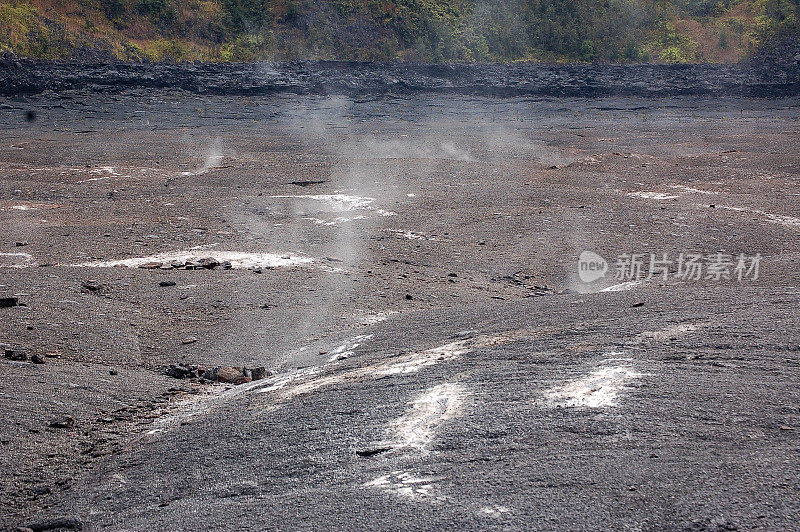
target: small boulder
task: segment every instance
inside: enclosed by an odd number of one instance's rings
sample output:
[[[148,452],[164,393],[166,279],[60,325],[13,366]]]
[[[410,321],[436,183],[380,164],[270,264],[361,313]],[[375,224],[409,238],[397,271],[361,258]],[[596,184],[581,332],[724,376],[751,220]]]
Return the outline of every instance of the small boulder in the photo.
[[[65,429],[69,429],[74,427],[75,423],[75,419],[71,416],[67,415],[59,415],[51,420],[49,424],[51,428]]]
[[[76,518],[64,517],[56,517],[58,518],[49,519],[28,524],[27,527],[35,532],[55,530],[82,530],[84,526],[83,522]]]
[[[28,358],[26,353],[20,349],[15,349],[10,347],[6,347],[3,351],[4,351],[4,356],[8,359],[14,361],[27,361]]]
[[[221,264],[215,259],[211,257],[205,257],[207,258],[202,258],[198,261],[201,268],[208,269],[214,269]]]
[[[260,380],[265,378],[268,374],[265,367],[256,367],[250,369],[250,373],[253,380]]]
[[[19,305],[19,299],[16,297],[0,297],[0,308],[7,308],[17,306]]]
[[[179,379],[183,379],[189,377],[191,372],[190,368],[182,364],[173,364],[167,368],[166,372],[165,372],[168,376]]]
[[[95,280],[86,280],[81,283],[81,285],[83,288],[91,292],[95,292],[101,290],[102,285],[99,281]]]
[[[222,367],[216,368],[215,372],[216,380],[220,382],[227,383],[236,384],[238,379],[239,380],[246,378],[243,367],[235,367],[232,366],[228,367]]]

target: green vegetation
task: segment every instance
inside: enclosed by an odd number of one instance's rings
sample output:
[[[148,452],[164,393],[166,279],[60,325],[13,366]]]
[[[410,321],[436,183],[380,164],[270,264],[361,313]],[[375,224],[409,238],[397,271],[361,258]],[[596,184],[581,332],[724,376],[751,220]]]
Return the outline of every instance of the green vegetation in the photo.
[[[261,59],[325,59],[450,61],[659,61],[663,62],[734,61],[776,39],[800,33],[800,0],[61,0],[0,0],[0,51],[9,50],[23,56],[52,59],[91,53],[128,60],[186,60],[247,61]]]

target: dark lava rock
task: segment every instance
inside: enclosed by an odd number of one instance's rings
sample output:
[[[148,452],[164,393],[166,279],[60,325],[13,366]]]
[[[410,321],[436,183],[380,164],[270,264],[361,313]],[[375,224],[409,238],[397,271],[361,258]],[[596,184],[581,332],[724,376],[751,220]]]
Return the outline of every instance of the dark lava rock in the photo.
[[[220,265],[219,261],[210,257],[205,258],[201,258],[198,262],[201,268],[208,269],[213,269]]]
[[[0,297],[0,308],[7,308],[17,306],[19,305],[19,299],[16,297]]]
[[[219,261],[212,257],[205,257],[197,261],[201,268],[204,268],[208,270],[212,270],[218,266],[219,266]]]
[[[320,180],[303,180],[293,181],[289,183],[300,187],[306,187],[319,184],[327,183],[329,180],[322,179]]]
[[[191,369],[189,367],[182,364],[175,364],[170,366],[169,366],[165,373],[166,375],[174,378],[183,379],[189,377],[191,373]]]
[[[50,487],[45,485],[40,485],[32,488],[31,490],[33,494],[38,496],[50,494],[52,491]]]
[[[23,350],[10,347],[6,347],[3,349],[5,358],[14,361],[27,361],[27,354]]]
[[[260,380],[265,378],[269,374],[264,367],[250,368],[250,373],[253,380]]]
[[[377,455],[391,450],[391,447],[379,447],[377,448],[367,449],[355,451],[357,455],[363,457],[369,457]]]
[[[176,286],[176,282],[172,281],[163,281],[159,282],[159,284],[160,287],[169,287]]]
[[[65,429],[69,429],[75,427],[75,420],[72,416],[66,415],[60,415],[50,421],[49,426],[52,428]]]
[[[34,354],[31,358],[31,362],[35,364],[45,364],[45,358],[42,356],[38,354]]]
[[[61,518],[48,519],[27,524],[26,527],[35,532],[42,532],[61,529],[76,530],[82,530],[83,526],[82,522],[76,518],[60,517]]]
[[[179,364],[170,365],[164,373],[171,377],[181,379],[201,379],[201,382],[207,381],[218,382],[233,384],[242,384],[256,380],[260,380],[271,374],[263,367],[249,368],[234,366],[225,366],[212,368],[210,369],[203,366],[193,365]]]
[[[510,97],[523,96],[584,97],[617,96],[660,97],[684,95],[743,96],[772,97],[800,94],[800,63],[794,59],[800,51],[796,40],[789,40],[738,64],[699,64],[685,65],[651,64],[471,64],[434,65],[401,63],[365,63],[342,61],[300,61],[272,63],[268,70],[260,63],[184,63],[175,65],[102,61],[100,57],[92,57],[91,62],[18,59],[0,62],[0,95],[13,96],[41,93],[45,91],[94,90],[111,94],[134,89],[180,89],[201,94],[253,96],[280,93],[362,96],[366,95],[440,93],[459,95]]]
[[[101,290],[103,285],[99,281],[95,280],[86,280],[81,283],[81,286],[88,291],[95,292]]]

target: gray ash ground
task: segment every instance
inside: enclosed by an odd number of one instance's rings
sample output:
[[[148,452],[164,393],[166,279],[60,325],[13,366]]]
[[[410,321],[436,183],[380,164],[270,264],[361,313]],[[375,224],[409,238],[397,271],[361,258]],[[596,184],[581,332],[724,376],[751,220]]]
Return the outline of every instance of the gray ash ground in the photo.
[[[0,514],[3,526],[39,529],[427,529],[792,529],[800,517],[800,385],[800,181],[800,106],[795,98],[492,98],[438,95],[351,97],[288,95],[245,97],[134,89],[120,92],[75,91],[0,99],[0,298],[17,298],[0,309],[0,341],[27,360],[0,359]],[[624,253],[762,254],[759,280],[652,280],[607,293],[615,279],[581,283],[575,267],[583,249],[611,258]],[[172,378],[164,372],[171,365],[265,369],[263,378],[234,384]],[[216,267],[194,267],[211,258]]]

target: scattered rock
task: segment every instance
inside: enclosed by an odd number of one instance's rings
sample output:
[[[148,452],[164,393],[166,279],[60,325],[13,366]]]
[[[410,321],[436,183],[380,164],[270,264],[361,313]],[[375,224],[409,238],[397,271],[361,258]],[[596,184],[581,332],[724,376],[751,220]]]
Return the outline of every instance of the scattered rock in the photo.
[[[250,369],[252,380],[260,380],[265,378],[271,374],[271,372],[267,372],[263,366],[261,367],[256,367]]]
[[[319,184],[327,183],[328,180],[321,179],[323,180],[302,180],[294,181],[290,182],[290,184],[302,187],[306,187]]]
[[[34,354],[31,358],[31,362],[35,364],[44,364],[46,359],[42,356],[38,354]]]
[[[184,338],[181,343],[185,345],[192,344],[198,341],[198,338],[191,336],[186,338]]]
[[[75,424],[75,420],[72,416],[66,415],[61,415],[49,421],[49,425],[51,428],[64,429],[68,429],[73,428]]]
[[[60,518],[49,519],[32,523],[26,525],[26,527],[34,532],[42,532],[59,529],[80,530],[84,529],[81,521],[75,518],[60,517]]]
[[[27,354],[21,349],[17,349],[10,347],[6,347],[3,349],[5,358],[14,361],[27,361]]]
[[[160,287],[169,287],[176,286],[176,282],[172,281],[163,281],[159,282],[159,284]]]
[[[390,447],[379,447],[377,448],[367,449],[355,451],[357,455],[363,457],[369,457],[389,451],[393,448]]]
[[[179,379],[183,379],[189,377],[191,374],[191,370],[189,367],[182,364],[173,364],[167,369],[166,374],[171,377]]]
[[[28,242],[21,241],[17,241],[16,243],[15,241],[15,246],[18,247],[23,247],[28,245]]]
[[[7,308],[17,306],[19,305],[19,299],[16,297],[0,297],[0,308]]]
[[[635,308],[644,306],[645,303],[643,302],[636,302],[630,305],[631,308]]]
[[[101,290],[103,285],[99,281],[95,280],[86,280],[81,283],[81,285],[83,288],[91,292],[95,292]]]
[[[414,297],[410,294],[406,294],[405,297],[406,300],[412,300],[413,298]]]
[[[215,259],[210,257],[202,258],[198,261],[200,267],[206,269],[214,269],[221,264]]]
[[[227,366],[217,367],[209,369],[203,366],[193,365],[188,365],[180,363],[169,366],[164,373],[171,377],[179,379],[202,379],[202,381],[220,382],[238,385],[256,380],[260,380],[272,374],[263,367],[248,368],[235,366]]]
[[[109,371],[109,375],[114,376],[118,375],[118,371],[112,369],[110,370]]]
[[[32,488],[32,493],[37,496],[46,495],[51,493],[51,488],[48,486],[44,485],[40,485]]]
[[[246,377],[245,373],[245,368],[241,367],[220,367],[215,369],[216,381],[235,384],[237,381]]]

